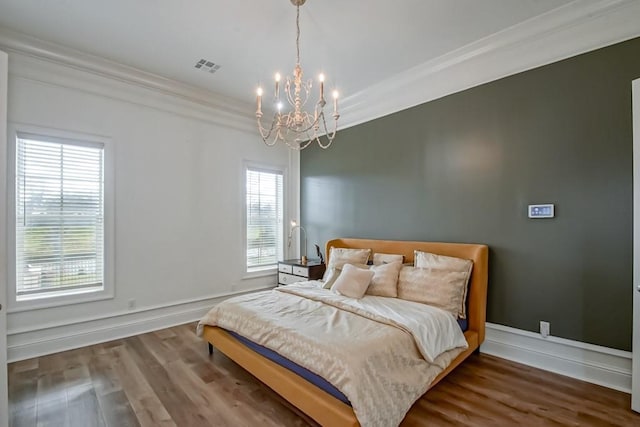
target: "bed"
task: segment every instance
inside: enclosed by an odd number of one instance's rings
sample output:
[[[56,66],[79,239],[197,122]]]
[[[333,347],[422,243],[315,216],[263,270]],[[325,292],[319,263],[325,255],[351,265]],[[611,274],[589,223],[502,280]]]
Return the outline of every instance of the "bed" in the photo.
[[[290,370],[262,355],[243,342],[241,337],[215,326],[204,325],[201,331],[203,338],[216,348],[241,366],[319,424],[330,426],[358,426],[359,422],[351,406]],[[415,250],[471,260],[474,264],[470,275],[467,299],[467,325],[463,335],[468,347],[460,352],[433,380],[427,387],[431,388],[436,384],[478,348],[484,339],[488,274],[488,246],[478,244],[398,241],[341,238],[328,241],[326,245],[327,262],[329,263],[330,248],[369,249],[377,253],[403,254],[406,262],[413,263]]]

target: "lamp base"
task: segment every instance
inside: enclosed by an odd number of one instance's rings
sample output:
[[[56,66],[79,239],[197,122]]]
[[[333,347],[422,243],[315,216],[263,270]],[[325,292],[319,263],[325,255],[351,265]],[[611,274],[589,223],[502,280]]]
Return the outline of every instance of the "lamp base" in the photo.
[[[307,256],[302,256],[301,259],[301,264],[306,265],[308,261]]]

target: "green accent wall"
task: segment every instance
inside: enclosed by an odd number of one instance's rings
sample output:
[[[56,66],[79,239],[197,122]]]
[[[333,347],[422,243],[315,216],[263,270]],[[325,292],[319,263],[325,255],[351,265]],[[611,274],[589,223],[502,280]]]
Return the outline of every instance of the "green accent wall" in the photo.
[[[632,80],[640,77],[640,38],[635,39],[495,81],[341,131],[328,151],[312,147],[301,152],[301,220],[309,235],[309,245],[337,237],[486,243],[490,248],[490,274],[487,321],[536,332],[542,319],[551,323],[551,335],[624,350],[631,350],[632,320]],[[555,219],[527,219],[527,204],[555,203]]]

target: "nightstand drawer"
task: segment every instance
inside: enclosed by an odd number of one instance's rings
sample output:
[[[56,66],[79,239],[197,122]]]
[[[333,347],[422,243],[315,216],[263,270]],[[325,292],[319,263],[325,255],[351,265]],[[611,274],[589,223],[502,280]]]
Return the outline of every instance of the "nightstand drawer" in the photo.
[[[291,274],[293,271],[293,266],[291,265],[280,263],[278,265],[278,271],[280,272],[287,273]]]
[[[293,266],[293,274],[296,275],[305,277],[309,277],[309,269],[306,267]]]
[[[285,273],[280,272],[279,275],[278,282],[281,284],[287,285],[298,282],[306,280],[306,278]]]

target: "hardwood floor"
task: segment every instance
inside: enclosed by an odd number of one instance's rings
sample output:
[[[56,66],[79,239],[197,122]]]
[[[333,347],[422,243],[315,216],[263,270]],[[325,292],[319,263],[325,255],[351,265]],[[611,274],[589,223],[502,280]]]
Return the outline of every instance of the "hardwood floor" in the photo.
[[[305,426],[313,423],[219,352],[209,356],[206,343],[194,335],[195,325],[189,324],[107,343],[9,364],[10,426],[119,426]],[[401,426],[510,426],[514,425],[529,426],[640,426],[640,416],[630,410],[630,395],[485,355],[474,355],[416,403]]]

